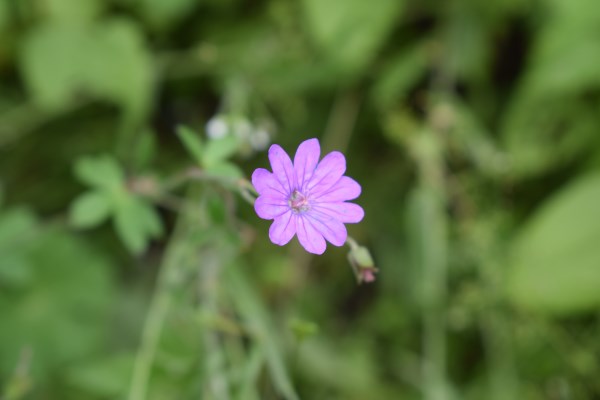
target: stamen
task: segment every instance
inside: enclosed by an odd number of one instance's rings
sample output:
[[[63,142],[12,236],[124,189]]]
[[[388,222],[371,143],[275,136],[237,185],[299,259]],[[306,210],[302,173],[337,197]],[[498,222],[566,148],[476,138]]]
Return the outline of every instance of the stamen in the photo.
[[[295,190],[290,197],[288,203],[290,207],[294,213],[302,213],[308,211],[310,208],[309,202],[307,197],[297,190]]]

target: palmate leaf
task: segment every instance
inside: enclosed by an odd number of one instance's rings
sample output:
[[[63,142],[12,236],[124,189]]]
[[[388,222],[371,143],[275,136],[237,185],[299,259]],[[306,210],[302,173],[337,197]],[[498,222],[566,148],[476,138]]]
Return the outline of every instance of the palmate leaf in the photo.
[[[237,152],[238,152],[241,144],[239,138],[234,135],[230,135],[220,138],[212,139],[204,143],[198,133],[185,126],[179,126],[177,130],[177,135],[188,152],[198,164],[206,168],[207,172],[216,176],[239,178],[243,176],[240,170],[235,165],[225,162]]]
[[[198,133],[189,128],[185,126],[179,126],[177,129],[177,134],[182,143],[186,149],[196,162],[201,166],[203,162],[204,152],[204,145],[201,138]]]
[[[156,238],[162,234],[162,224],[157,213],[151,205],[142,200],[135,197],[128,197],[117,206],[114,217],[114,224],[116,232],[129,251],[134,254],[139,254],[145,249],[152,238]]]
[[[98,225],[110,217],[113,218],[114,226],[117,234],[129,251],[134,254],[138,254],[144,250],[151,239],[156,238],[162,234],[162,223],[152,204],[143,198],[127,190],[123,171],[115,159],[109,155],[84,157],[75,162],[75,174],[83,182],[95,188],[79,196],[72,204],[70,210],[70,223],[77,228],[90,228]]]
[[[74,172],[76,176],[81,182],[96,188],[108,190],[121,186],[124,182],[124,173],[114,157],[110,155],[101,155],[99,156],[86,156],[79,159],[75,162],[74,168]]]
[[[88,191],[75,199],[70,209],[70,223],[77,228],[88,228],[96,226],[102,223],[110,216],[111,208],[110,201],[106,194],[101,191]]]
[[[235,154],[239,150],[240,144],[240,140],[235,136],[229,135],[222,138],[210,140],[205,147],[203,158],[204,165],[207,167],[214,166],[224,161]]]

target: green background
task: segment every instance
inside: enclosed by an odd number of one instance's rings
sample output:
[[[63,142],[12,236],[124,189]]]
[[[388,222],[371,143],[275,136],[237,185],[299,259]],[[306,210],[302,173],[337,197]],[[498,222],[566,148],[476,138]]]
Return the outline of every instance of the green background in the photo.
[[[600,8],[595,0],[426,0],[0,0],[0,396],[1,400],[141,399],[427,399],[591,399],[600,397]],[[299,142],[317,136],[324,152],[340,149],[347,157],[347,174],[362,184],[363,192],[357,202],[366,210],[363,222],[348,227],[351,236],[369,249],[379,271],[375,283],[358,285],[347,260],[348,248],[329,247],[324,256],[308,255],[295,240],[281,248],[268,241],[269,222],[260,220],[246,201],[251,192],[242,179],[258,167],[267,167],[267,138],[293,154]]]

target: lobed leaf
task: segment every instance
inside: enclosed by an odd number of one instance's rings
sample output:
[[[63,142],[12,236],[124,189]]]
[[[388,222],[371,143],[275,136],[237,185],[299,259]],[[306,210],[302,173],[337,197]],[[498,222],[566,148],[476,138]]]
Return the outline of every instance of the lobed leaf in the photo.
[[[204,146],[201,138],[198,133],[189,128],[182,125],[177,127],[177,134],[182,143],[186,149],[193,158],[199,165],[203,165],[204,150]]]
[[[69,220],[72,225],[77,228],[89,228],[94,227],[102,223],[109,217],[111,210],[111,205],[105,193],[98,191],[88,191],[75,199],[70,208]]]
[[[74,171],[76,176],[81,182],[96,188],[111,189],[122,185],[124,180],[124,175],[121,168],[113,156],[109,155],[102,155],[100,156],[85,156],[79,159],[75,162]]]
[[[133,254],[138,254],[145,250],[150,240],[161,235],[162,231],[162,224],[158,215],[151,205],[140,199],[134,197],[130,197],[117,206],[115,213],[115,217],[114,222],[116,231],[126,248]]]

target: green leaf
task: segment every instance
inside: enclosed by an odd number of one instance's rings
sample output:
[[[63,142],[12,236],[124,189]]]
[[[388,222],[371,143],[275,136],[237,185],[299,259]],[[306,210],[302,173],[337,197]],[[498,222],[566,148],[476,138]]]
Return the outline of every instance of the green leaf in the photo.
[[[123,20],[109,20],[100,25],[85,26],[45,23],[34,28],[24,40],[21,60],[23,76],[34,100],[40,107],[52,111],[59,111],[80,98],[82,94],[113,102],[119,105],[130,115],[138,116],[147,110],[152,88],[152,75],[150,55],[144,43],[142,34],[136,26]]]
[[[177,130],[177,134],[186,149],[189,153],[200,166],[203,162],[203,153],[204,147],[200,135],[191,129],[185,126],[178,126]]]
[[[211,165],[206,168],[206,172],[212,176],[234,180],[238,179],[243,178],[244,174],[242,170],[236,165],[232,163],[228,162],[222,162],[217,164]]]
[[[600,13],[594,0],[581,0],[574,2],[566,2],[558,0],[548,0],[550,15],[542,27],[531,53],[531,71],[527,78],[528,89],[564,95],[600,86],[600,78],[593,67],[600,61],[600,54],[596,50],[600,44],[600,32],[596,29],[600,23]]]
[[[72,204],[70,210],[70,222],[74,227],[81,228],[90,228],[99,225],[107,219],[111,211],[111,204],[105,193],[98,191],[89,191],[79,196]]]
[[[80,28],[68,26],[44,24],[36,26],[24,39],[21,60],[21,72],[35,102],[45,109],[53,111],[62,109],[71,102],[74,94],[81,83],[80,70],[85,69],[86,57],[83,49],[87,48],[88,43],[87,33]]]
[[[3,286],[22,288],[31,283],[33,274],[32,271],[31,266],[21,252],[7,252],[5,251],[0,259],[0,280]]]
[[[205,168],[207,167],[213,166],[224,161],[233,155],[239,150],[240,142],[238,138],[232,135],[230,135],[222,138],[209,140],[205,147],[203,158]]]
[[[0,214],[0,255],[0,282],[5,285],[20,288],[30,283],[32,276],[31,266],[25,255],[32,243],[36,238],[36,221],[34,216],[28,209],[13,209]]]
[[[129,251],[134,254],[138,254],[145,250],[150,239],[160,236],[162,232],[162,224],[158,215],[152,206],[140,199],[133,197],[129,197],[119,204],[115,214],[115,228],[117,233]]]
[[[408,91],[426,71],[428,60],[425,45],[420,43],[412,48],[402,52],[396,56],[384,67],[379,79],[373,89],[372,94],[375,102],[381,107],[390,106],[395,101],[400,100],[406,95]]]
[[[547,94],[534,98],[526,98],[515,100],[506,115],[503,128],[503,140],[508,153],[512,173],[517,176],[524,177],[531,177],[550,169],[557,169],[569,162],[578,158],[584,153],[594,149],[597,138],[597,127],[600,122],[597,111],[597,104],[583,99],[566,98]]]
[[[114,158],[110,155],[102,155],[98,156],[86,156],[81,158],[76,161],[74,168],[75,175],[81,182],[97,188],[109,189],[113,189],[119,186],[123,185],[124,179],[123,171]]]
[[[16,363],[23,348],[30,348],[35,355],[35,363],[30,371],[34,381],[42,384],[64,366],[99,352],[106,338],[106,328],[109,323],[110,309],[114,295],[111,274],[111,266],[102,254],[94,251],[82,240],[60,229],[35,226],[37,234],[27,239],[27,247],[14,247],[21,259],[28,264],[30,277],[26,286],[17,291],[0,290],[0,310],[3,325],[11,329],[0,329],[0,372],[5,376],[13,373]]]
[[[123,354],[109,355],[75,367],[70,369],[67,376],[69,384],[83,391],[108,398],[124,398],[130,381],[134,358],[132,354]]]
[[[367,2],[362,0],[303,0],[305,14],[310,33],[321,49],[324,57],[328,57],[340,72],[354,74],[359,73],[375,55],[376,52],[389,33],[397,19],[403,3],[399,0],[375,0]]]
[[[418,186],[409,194],[406,211],[406,220],[408,255],[410,260],[408,272],[411,283],[409,289],[414,300],[422,306],[426,307],[439,301],[442,293],[439,289],[438,272],[445,267],[447,250],[446,235],[446,221],[443,200],[439,193],[427,186]]]
[[[81,25],[90,23],[93,19],[99,15],[102,10],[103,2],[99,0],[90,0],[73,2],[72,0],[42,0],[45,10],[50,18],[61,23],[62,24],[69,23]]]
[[[29,236],[33,236],[36,223],[35,217],[31,211],[27,209],[19,208],[17,209],[12,209],[1,214],[0,215],[0,248],[4,247],[9,248],[14,246],[20,240]]]
[[[600,173],[594,173],[568,186],[553,197],[537,212],[525,226],[513,244],[512,254],[513,258],[508,283],[508,293],[514,302],[524,307],[552,314],[565,314],[595,309],[600,305],[600,246],[598,245],[600,236],[600,215],[597,208],[600,203]]]
[[[587,98],[588,94],[600,90],[600,77],[595,66],[600,63],[600,33],[597,28],[600,21],[600,13],[593,0],[584,0],[572,2],[549,0],[549,15],[536,38],[528,58],[528,67],[504,115],[502,126],[502,137],[510,155],[515,175],[528,176],[538,174],[552,168],[558,169],[566,163],[578,159],[583,154],[594,148],[597,140],[598,112],[598,102]]]
[[[161,0],[138,0],[144,16],[150,25],[160,30],[164,30],[169,28],[178,21],[191,13],[193,9],[199,2],[198,0],[171,0],[167,1]]]
[[[94,46],[87,50],[90,60],[86,65],[83,76],[84,82],[90,89],[92,93],[104,99],[113,101],[122,106],[129,116],[138,118],[148,112],[153,89],[154,73],[152,69],[153,61],[149,50],[145,42],[144,36],[138,26],[126,20],[114,19],[106,22],[99,26],[92,32],[90,37]]]

